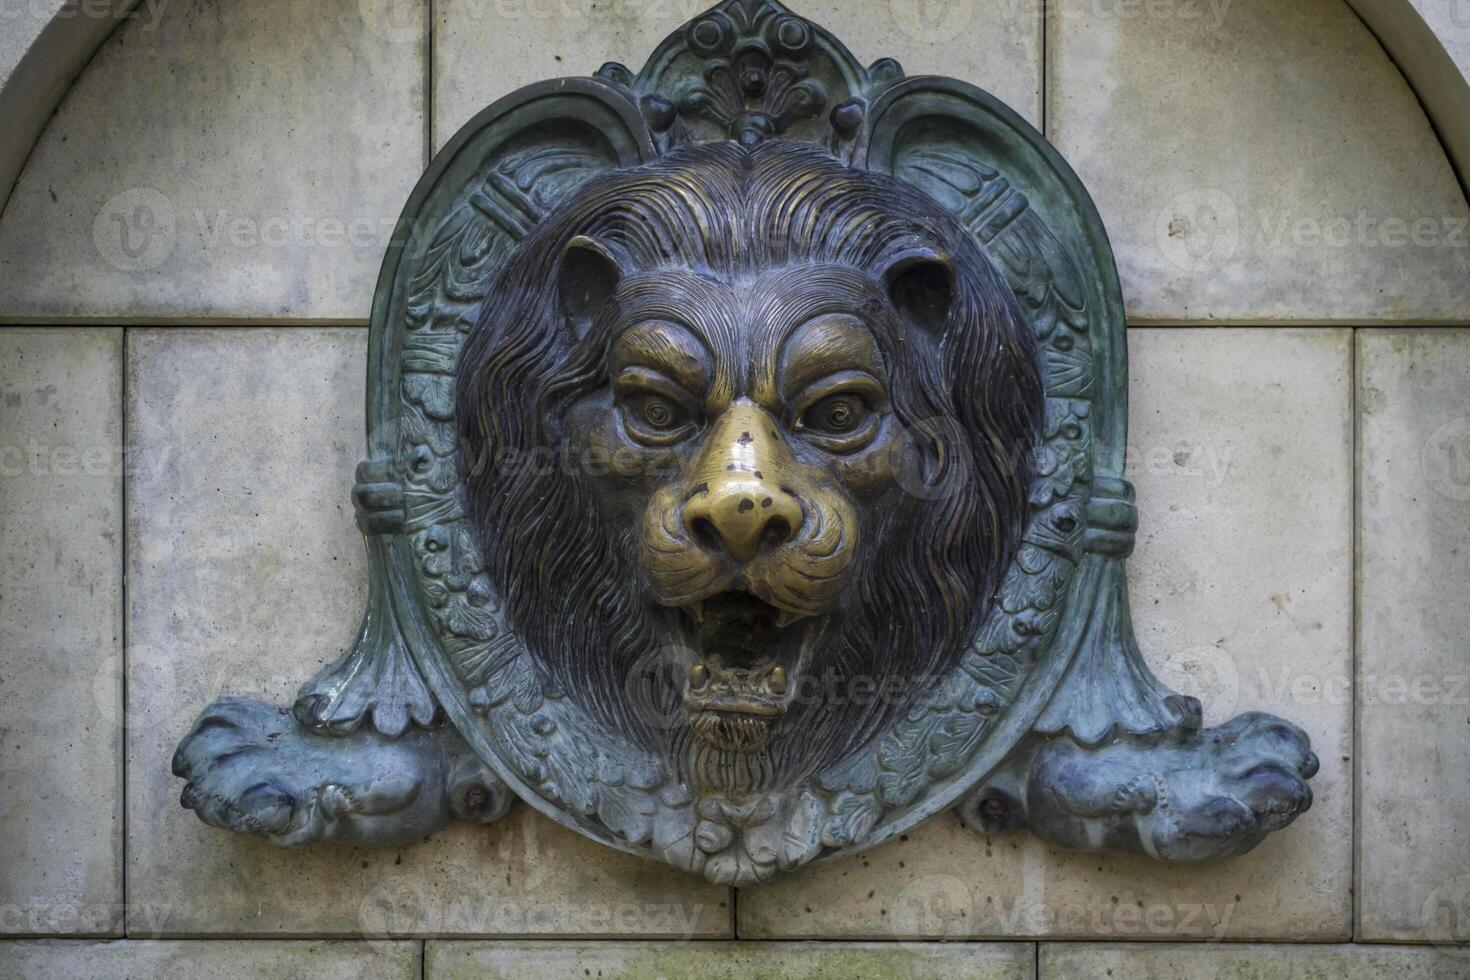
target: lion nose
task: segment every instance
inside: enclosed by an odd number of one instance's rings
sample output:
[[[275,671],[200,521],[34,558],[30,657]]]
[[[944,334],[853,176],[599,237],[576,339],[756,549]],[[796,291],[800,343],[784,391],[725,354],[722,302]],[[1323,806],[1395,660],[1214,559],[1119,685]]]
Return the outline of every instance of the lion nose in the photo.
[[[694,469],[694,490],[682,508],[686,530],[709,549],[723,548],[741,562],[749,562],[764,547],[776,547],[796,536],[804,517],[799,499],[787,489],[794,459],[769,414],[744,399],[728,408],[711,428]]]
[[[684,507],[684,522],[691,534],[708,548],[721,546],[740,562],[751,561],[762,547],[775,547],[791,539],[802,522],[802,510],[795,498],[759,479],[723,481],[692,497]]]

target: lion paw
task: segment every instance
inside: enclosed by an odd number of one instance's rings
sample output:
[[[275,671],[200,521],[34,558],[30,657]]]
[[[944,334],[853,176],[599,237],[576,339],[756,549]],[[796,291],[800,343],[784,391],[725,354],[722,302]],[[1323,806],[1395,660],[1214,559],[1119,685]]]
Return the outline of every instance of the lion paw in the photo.
[[[1054,741],[1037,753],[1028,788],[1029,824],[1043,837],[1069,846],[1135,851],[1169,862],[1196,862],[1242,854],[1309,808],[1313,797],[1307,782],[1319,769],[1305,732],[1290,723],[1263,713],[1248,713],[1218,728],[1156,740],[1125,740],[1092,749],[1067,740]]]
[[[245,699],[229,698],[216,702],[201,714],[173,756],[173,773],[187,780],[180,801],[209,825],[261,838],[277,845],[292,846],[322,839],[387,845],[423,836],[447,820],[451,809],[445,793],[447,760],[430,733],[414,732],[392,742],[363,731],[347,737],[323,737],[301,727],[289,711]]]
[[[1170,770],[1165,776],[1170,791],[1166,803],[1140,823],[1146,848],[1165,861],[1198,861],[1230,856],[1250,850],[1270,832],[1284,828],[1312,805],[1312,792],[1306,781],[1318,772],[1318,761],[1304,732],[1290,723],[1263,713],[1248,713],[1199,736],[1186,745],[1171,749]]]

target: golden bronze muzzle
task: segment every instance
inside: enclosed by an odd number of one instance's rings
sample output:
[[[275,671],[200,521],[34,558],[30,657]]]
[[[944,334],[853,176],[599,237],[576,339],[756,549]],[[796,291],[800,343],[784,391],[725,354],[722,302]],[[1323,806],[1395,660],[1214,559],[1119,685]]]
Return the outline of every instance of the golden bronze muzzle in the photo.
[[[696,652],[684,690],[685,709],[694,732],[710,746],[738,752],[758,751],[773,734],[790,703],[822,626],[820,615],[833,609],[852,565],[858,528],[851,502],[813,466],[803,466],[782,434],[776,418],[749,398],[739,398],[714,418],[681,477],[656,491],[645,510],[640,543],[641,560],[651,580],[655,602],[684,610],[690,618],[689,639]]]
[[[722,546],[737,562],[750,562],[763,547],[777,547],[796,536],[804,520],[801,503],[790,489],[791,475],[796,465],[790,449],[777,431],[774,419],[764,410],[744,398],[732,404],[713,425],[691,472],[692,493],[684,503],[682,519],[688,533],[707,547]]]

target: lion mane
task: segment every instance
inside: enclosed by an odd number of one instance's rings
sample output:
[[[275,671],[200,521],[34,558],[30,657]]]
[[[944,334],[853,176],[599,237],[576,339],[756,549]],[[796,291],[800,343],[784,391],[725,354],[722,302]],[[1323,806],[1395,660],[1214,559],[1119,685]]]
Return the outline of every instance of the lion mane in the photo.
[[[650,165],[595,176],[576,189],[521,242],[502,266],[463,348],[456,378],[465,506],[512,627],[530,652],[548,687],[573,699],[603,726],[655,752],[670,752],[671,727],[652,717],[630,681],[652,653],[679,640],[678,617],[645,601],[634,526],[612,526],[577,467],[560,464],[566,413],[579,399],[607,385],[607,360],[613,337],[594,329],[580,337],[566,325],[557,293],[556,263],[570,238],[584,234],[605,245],[630,273],[676,268],[731,280],[760,269],[803,263],[838,263],[879,276],[899,253],[923,245],[949,257],[955,274],[931,344],[877,335],[892,383],[892,409],[911,433],[927,466],[924,487],[910,506],[888,508],[878,527],[863,527],[862,566],[814,669],[834,678],[907,679],[904,697],[817,699],[795,704],[769,748],[771,770],[786,778],[818,772],[874,739],[931,683],[959,663],[993,602],[1025,527],[1031,460],[1044,405],[1037,343],[1014,294],[962,224],[919,189],[887,176],[845,166],[812,147],[770,140],[751,149],[727,142],[685,147]]]

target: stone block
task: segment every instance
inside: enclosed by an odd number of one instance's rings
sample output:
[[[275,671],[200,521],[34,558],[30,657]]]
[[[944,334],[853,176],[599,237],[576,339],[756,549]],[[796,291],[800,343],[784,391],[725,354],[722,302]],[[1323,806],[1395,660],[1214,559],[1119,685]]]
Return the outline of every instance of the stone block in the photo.
[[[366,331],[352,327],[133,331],[129,340],[128,435],[140,458],[161,461],[150,476],[142,471],[129,482],[129,935],[629,935],[679,938],[729,935],[728,893],[667,868],[587,841],[522,807],[491,828],[458,825],[402,851],[323,845],[292,852],[207,827],[178,805],[182,783],[169,773],[170,755],[198,711],[228,692],[290,705],[298,685],[342,652],[353,635],[366,598],[365,561],[349,498],[355,464],[363,452],[362,415]]]
[[[153,980],[276,980],[286,977],[320,980],[416,980],[419,976],[419,944],[408,942],[256,941],[122,941],[108,942],[40,941],[0,943],[0,974],[10,977],[56,980],[133,980],[144,976]]]
[[[1129,569],[1131,606],[1140,644],[1151,667],[1173,688],[1203,699],[1209,726],[1251,709],[1286,716],[1309,732],[1321,762],[1312,810],[1245,856],[1201,866],[1165,866],[1144,857],[1062,851],[1024,834],[992,838],[967,829],[949,814],[868,852],[804,870],[738,896],[738,934],[743,938],[995,938],[1042,936],[1122,940],[1162,938],[1340,940],[1350,937],[1352,800],[1351,592],[1351,333],[1345,329],[1172,329],[1132,330],[1129,477],[1137,486],[1141,528]]]
[[[1470,608],[1465,601],[1470,562],[1470,331],[1361,331],[1358,352],[1359,469],[1357,718],[1359,751],[1358,894],[1359,936],[1369,940],[1470,942],[1470,782],[1470,655]]]
[[[57,329],[0,329],[0,651],[0,855],[0,935],[121,935],[123,921],[122,832],[122,332],[119,328]]]
[[[1047,133],[1087,184],[1107,225],[1118,260],[1130,322],[1219,321],[1241,323],[1470,321],[1470,210],[1431,125],[1399,71],[1349,6],[1337,0],[1305,0],[1285,5],[1266,0],[1158,0],[1128,4],[1059,3],[1048,24]]]
[[[425,75],[427,5],[420,0],[329,0],[321,3],[263,0],[242,4],[176,0],[120,27],[90,62],[40,137],[0,222],[0,318],[30,320],[78,315],[148,322],[177,318],[195,321],[276,318],[366,320],[385,246],[406,198],[426,162]]]
[[[1135,944],[1042,944],[1040,952],[1038,980],[1104,980],[1108,978],[1161,978],[1186,977],[1197,980],[1337,980],[1460,980],[1470,974],[1470,961],[1449,956],[1436,949],[1353,945]]]
[[[620,61],[636,72],[661,41],[713,2],[651,2],[576,0],[442,0],[434,4],[433,145],[439,148],[480,109],[521,86],[547,78],[590,74],[606,61]],[[882,57],[896,57],[909,74],[942,74],[962,78],[993,93],[1034,124],[1040,125],[1041,6],[1012,0],[958,0],[937,4],[922,0],[894,0],[877,4],[856,0],[814,0],[792,5],[797,12],[835,33],[864,65]]]
[[[563,977],[595,977],[612,980],[665,978],[669,980],[744,980],[751,977],[779,977],[794,980],[846,980],[852,978],[944,977],[953,980],[1030,980],[1034,974],[1034,947],[1029,944],[956,944],[894,943],[600,942],[562,943],[530,942],[434,942],[427,945],[424,980],[478,980],[482,978]]]

